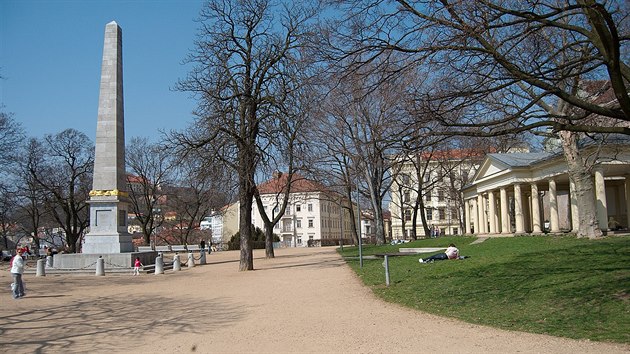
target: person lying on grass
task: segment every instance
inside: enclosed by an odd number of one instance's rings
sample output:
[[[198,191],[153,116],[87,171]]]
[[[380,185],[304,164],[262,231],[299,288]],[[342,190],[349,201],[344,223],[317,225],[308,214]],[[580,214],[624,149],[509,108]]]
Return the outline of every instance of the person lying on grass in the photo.
[[[419,261],[421,263],[427,263],[432,262],[436,260],[457,259],[463,259],[468,257],[464,256],[460,257],[459,255],[459,251],[456,247],[455,244],[451,243],[445,251],[446,252],[436,254],[426,258],[420,258]]]

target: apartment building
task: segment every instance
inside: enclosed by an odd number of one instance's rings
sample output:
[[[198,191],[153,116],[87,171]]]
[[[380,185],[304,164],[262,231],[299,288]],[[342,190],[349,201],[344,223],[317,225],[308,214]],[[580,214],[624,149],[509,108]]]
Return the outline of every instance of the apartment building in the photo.
[[[399,158],[393,169],[395,176],[390,190],[391,198],[389,209],[391,213],[391,239],[411,239],[414,216],[416,217],[416,237],[423,237],[463,234],[465,225],[464,218],[463,197],[460,191],[470,180],[478,168],[483,156],[479,151],[468,149],[455,149],[443,151],[436,151],[429,153],[422,153]],[[423,213],[430,234],[425,231],[422,219]]]
[[[319,183],[294,174],[292,181],[288,204],[280,221],[275,225],[274,233],[280,236],[281,243],[287,247],[299,247],[337,245],[342,238],[346,244],[351,243],[352,234],[350,214],[348,210],[348,201],[340,195]],[[265,211],[270,218],[274,217],[279,212],[286,188],[288,175],[277,172],[272,179],[263,183],[258,186]],[[264,224],[258,207],[255,202],[252,212],[252,221],[255,226],[264,229]]]

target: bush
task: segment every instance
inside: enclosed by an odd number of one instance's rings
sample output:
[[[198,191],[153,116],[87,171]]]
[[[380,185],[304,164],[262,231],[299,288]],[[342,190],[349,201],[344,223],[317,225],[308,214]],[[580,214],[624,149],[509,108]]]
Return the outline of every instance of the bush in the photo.
[[[265,249],[265,241],[266,239],[264,231],[258,227],[254,227],[252,224],[252,249]],[[240,250],[240,231],[233,235],[228,243],[228,250]],[[273,234],[273,238],[274,242],[280,242],[280,238],[277,234]]]

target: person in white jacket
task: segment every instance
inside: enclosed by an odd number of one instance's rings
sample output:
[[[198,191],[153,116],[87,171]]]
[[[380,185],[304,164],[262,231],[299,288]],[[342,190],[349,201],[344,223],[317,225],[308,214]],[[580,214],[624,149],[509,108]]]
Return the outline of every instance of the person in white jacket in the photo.
[[[23,249],[17,249],[17,255],[12,258],[11,265],[11,272],[13,279],[14,284],[13,287],[13,299],[19,299],[25,295],[24,290],[24,286],[22,278],[22,275],[24,271],[24,260],[22,257]]]
[[[451,243],[444,253],[439,253],[429,257],[425,258],[420,258],[419,261],[421,263],[426,263],[431,262],[436,260],[457,259],[459,259],[459,251],[453,243]]]

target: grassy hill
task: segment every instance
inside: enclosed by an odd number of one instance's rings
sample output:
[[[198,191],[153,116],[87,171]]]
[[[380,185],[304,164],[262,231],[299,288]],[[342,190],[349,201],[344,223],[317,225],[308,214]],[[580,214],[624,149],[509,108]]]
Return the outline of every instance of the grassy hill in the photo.
[[[369,245],[363,247],[364,267],[359,269],[358,248],[345,246],[341,253],[365,284],[383,299],[426,312],[460,319],[467,322],[508,329],[590,340],[630,343],[630,236],[609,237],[599,240],[578,239],[567,236],[536,236],[532,237],[492,238],[477,244],[470,244],[476,239],[472,237],[446,237],[416,241],[408,244],[379,246]],[[383,259],[369,259],[372,254],[395,252],[401,247],[445,247],[451,242],[456,244],[461,254],[471,256],[464,260],[452,260],[421,264],[418,259],[432,254],[389,257],[390,286],[386,288]]]

